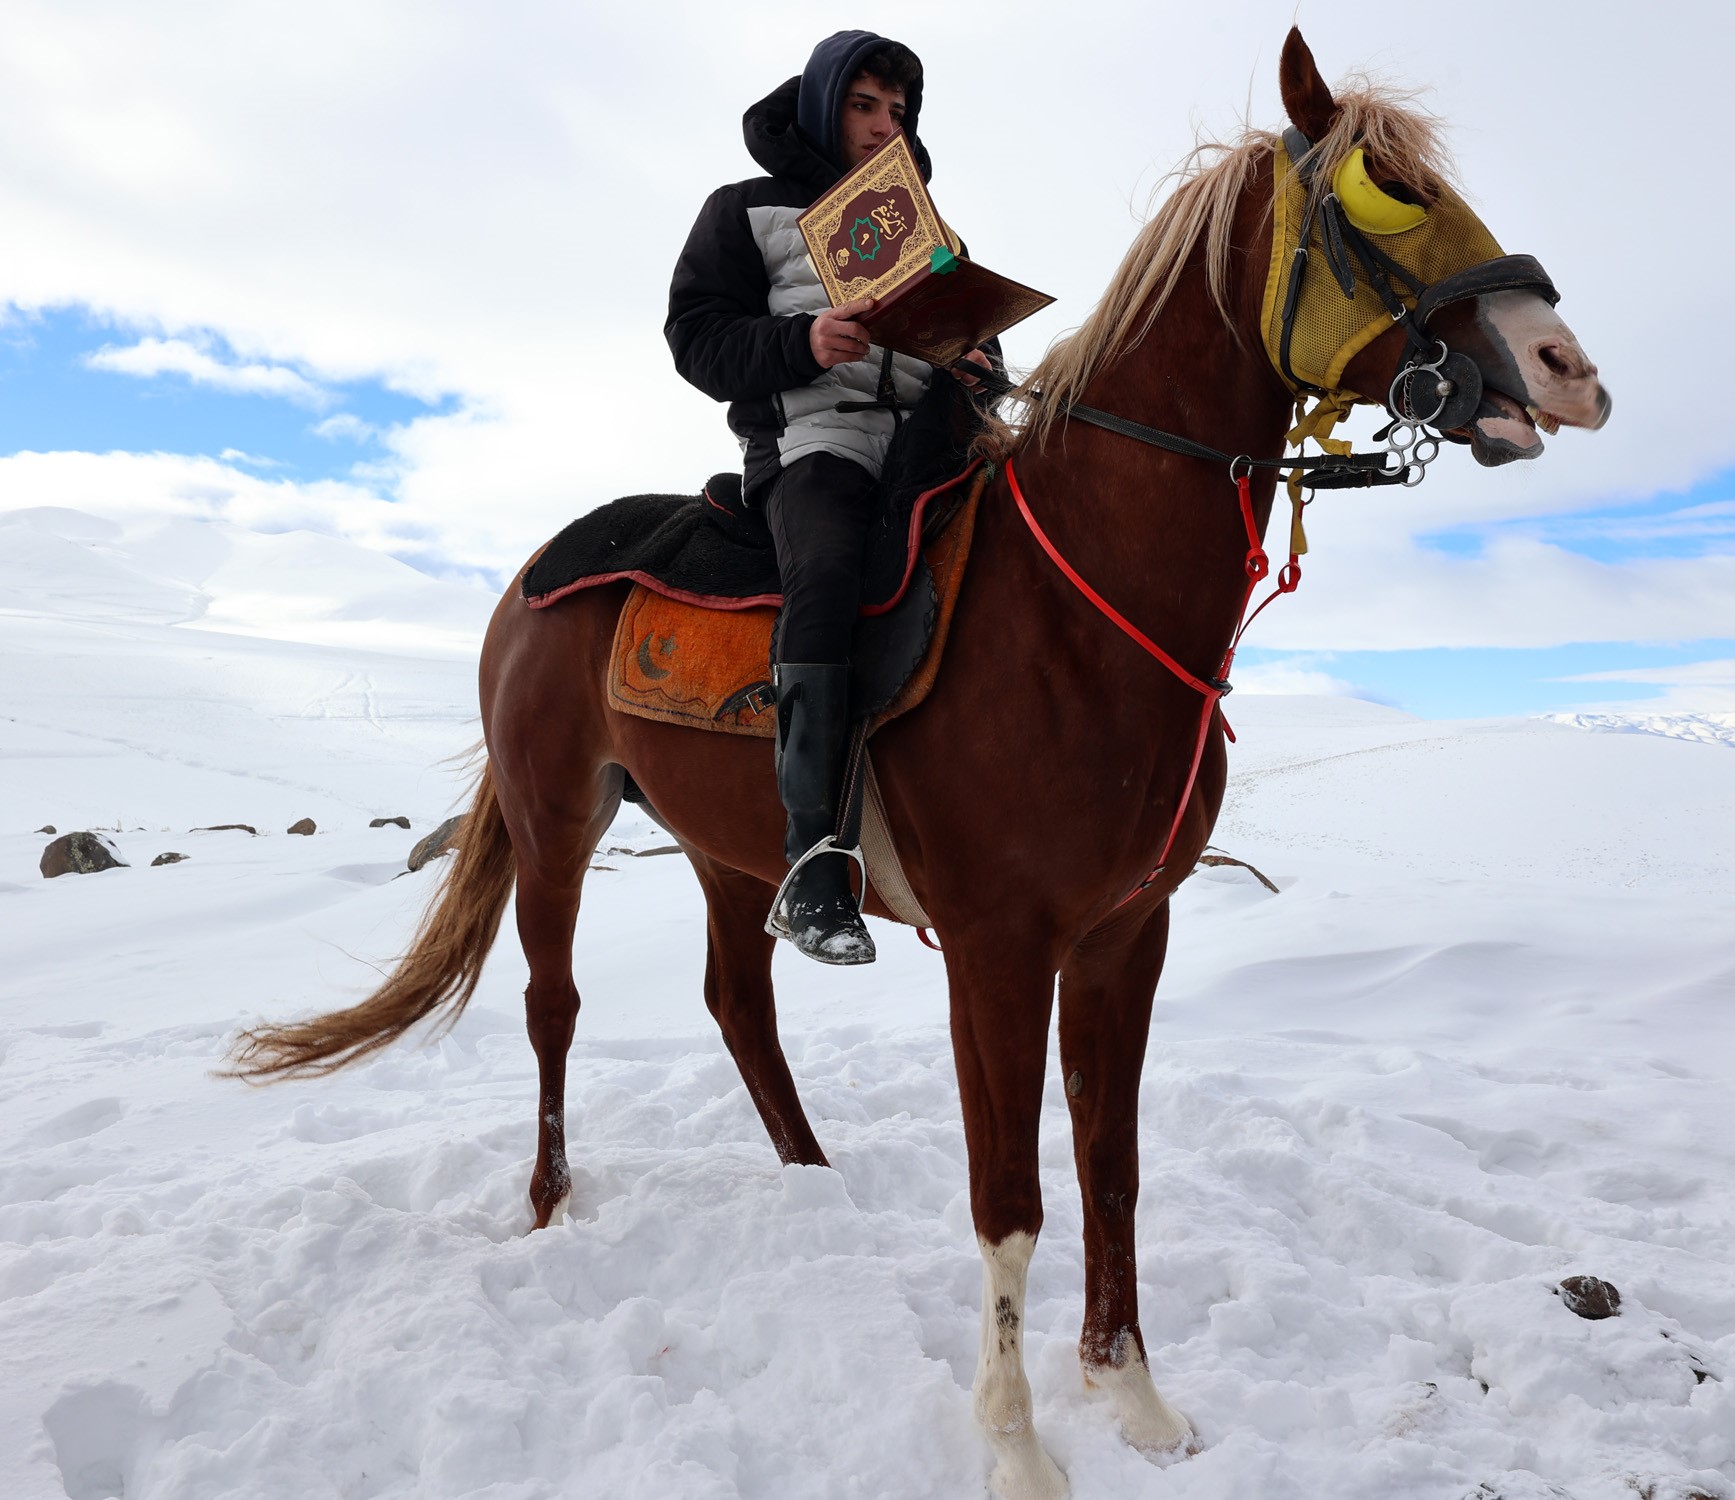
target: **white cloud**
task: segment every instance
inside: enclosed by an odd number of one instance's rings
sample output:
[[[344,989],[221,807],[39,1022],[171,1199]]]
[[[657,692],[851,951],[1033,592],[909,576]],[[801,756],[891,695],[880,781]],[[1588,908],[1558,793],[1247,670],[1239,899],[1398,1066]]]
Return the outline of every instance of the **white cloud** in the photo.
[[[1316,550],[1307,557],[1301,589],[1263,614],[1248,639],[1254,646],[1294,650],[1380,650],[1480,646],[1547,647],[1576,642],[1617,641],[1658,642],[1735,637],[1735,555],[1638,559],[1621,563],[1602,562],[1526,537],[1496,536],[1476,559],[1448,556],[1404,538],[1332,540],[1321,525],[1309,522]]]
[[[0,458],[0,509],[11,509],[13,503],[59,508],[120,521],[163,515],[225,521],[263,532],[310,530],[351,540],[440,575],[475,578],[485,570],[475,560],[449,557],[443,541],[406,508],[361,485],[336,479],[305,482],[260,475],[215,459],[174,454],[151,454],[23,453]],[[495,588],[498,578],[483,580]]]
[[[278,396],[304,406],[319,408],[330,404],[331,394],[293,370],[280,365],[258,363],[228,364],[187,340],[148,337],[129,347],[106,346],[85,356],[85,364],[91,368],[146,378],[167,374],[180,375],[195,384],[233,393]]]
[[[1297,695],[1351,697],[1365,696],[1351,683],[1326,672],[1294,662],[1269,662],[1265,663],[1237,663],[1234,675],[1235,692],[1250,695]]]
[[[1578,683],[1620,683],[1650,686],[1662,690],[1642,704],[1643,713],[1679,713],[1710,714],[1735,712],[1735,659],[1717,659],[1669,666],[1615,669],[1564,677],[1555,680]],[[1631,703],[1613,706],[1628,715],[1635,710]]]
[[[352,413],[342,412],[322,420],[311,429],[315,435],[328,440],[346,440],[358,443],[369,441],[377,435],[378,429]]]

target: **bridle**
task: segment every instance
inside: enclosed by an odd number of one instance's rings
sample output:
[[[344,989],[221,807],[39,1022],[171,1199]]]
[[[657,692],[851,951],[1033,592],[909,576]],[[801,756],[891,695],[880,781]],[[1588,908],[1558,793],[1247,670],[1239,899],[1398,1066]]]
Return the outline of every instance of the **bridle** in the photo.
[[[1473,358],[1451,349],[1429,326],[1439,309],[1468,298],[1506,290],[1532,291],[1554,306],[1560,295],[1536,258],[1526,255],[1492,256],[1427,283],[1381,249],[1353,222],[1333,184],[1314,192],[1313,142],[1293,127],[1283,137],[1284,150],[1297,167],[1308,201],[1286,276],[1276,369],[1300,403],[1309,393],[1342,409],[1345,393],[1309,383],[1294,371],[1291,357],[1316,219],[1325,263],[1345,297],[1354,299],[1358,274],[1406,336],[1407,356],[1390,383],[1384,403],[1393,420],[1376,437],[1386,448],[1363,454],[1341,451],[1267,459],[1238,455],[1082,403],[1069,403],[1059,414],[1181,456],[1225,465],[1235,487],[1248,541],[1244,565],[1247,582],[1232,639],[1215,674],[1204,677],[1189,670],[1123,616],[1083,578],[1044,532],[1027,502],[1010,457],[1003,464],[1009,490],[1024,522],[1052,562],[1093,607],[1203,700],[1188,774],[1156,865],[1113,909],[1119,910],[1152,886],[1165,871],[1193,792],[1214,718],[1235,738],[1220,710],[1236,651],[1248,626],[1277,596],[1293,592],[1300,582],[1302,491],[1418,485],[1451,430],[1472,421],[1483,397],[1483,378]],[[1253,594],[1270,569],[1252,507],[1251,476],[1256,469],[1287,472],[1296,514],[1290,556],[1271,593],[1249,614]],[[996,395],[1013,394],[1018,387],[1001,373],[962,363],[954,366]],[[1022,399],[1040,401],[1040,392],[1023,392]],[[1304,418],[1289,437],[1309,430]]]
[[[1292,349],[1316,216],[1325,263],[1346,298],[1354,297],[1357,271],[1407,338],[1407,357],[1390,382],[1385,404],[1393,420],[1377,437],[1397,459],[1396,478],[1375,481],[1416,486],[1444,437],[1473,419],[1484,395],[1481,371],[1472,358],[1452,350],[1429,326],[1434,313],[1453,303],[1504,290],[1530,291],[1555,306],[1560,296],[1540,262],[1530,255],[1504,255],[1487,259],[1427,284],[1385,252],[1353,222],[1333,185],[1316,192],[1313,142],[1297,127],[1284,131],[1283,146],[1307,192],[1307,203],[1287,275],[1278,345],[1279,372],[1293,392],[1331,395],[1303,379],[1293,368]],[[1394,282],[1407,288],[1414,305],[1406,303]]]

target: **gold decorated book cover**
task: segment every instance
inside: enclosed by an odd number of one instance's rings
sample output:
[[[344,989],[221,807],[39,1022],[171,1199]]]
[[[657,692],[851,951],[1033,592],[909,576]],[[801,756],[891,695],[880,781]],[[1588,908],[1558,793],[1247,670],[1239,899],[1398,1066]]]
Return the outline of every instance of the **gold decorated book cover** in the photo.
[[[833,307],[868,295],[881,299],[928,267],[935,248],[954,249],[929,196],[904,134],[893,136],[806,211],[798,221],[815,267]]]
[[[816,272],[833,307],[868,296],[878,304],[861,318],[877,345],[948,367],[966,353],[1052,302],[1051,298],[967,259],[930,199],[906,138],[900,133],[892,137],[809,208],[798,220]]]

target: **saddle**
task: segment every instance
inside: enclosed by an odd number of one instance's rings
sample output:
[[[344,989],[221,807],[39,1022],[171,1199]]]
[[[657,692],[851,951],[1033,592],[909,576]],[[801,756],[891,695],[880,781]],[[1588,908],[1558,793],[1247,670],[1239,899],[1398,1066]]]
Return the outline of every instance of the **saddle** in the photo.
[[[610,705],[622,712],[705,730],[770,738],[775,733],[770,672],[782,598],[773,543],[762,509],[743,496],[739,474],[718,474],[696,495],[626,496],[581,517],[562,530],[523,575],[521,589],[529,608],[546,609],[579,591],[619,581],[634,583],[617,623],[609,685]],[[988,471],[966,457],[980,419],[955,382],[936,380],[900,427],[888,454],[865,552],[862,596],[852,650],[851,717],[874,727],[916,706],[931,688],[970,544],[976,505]]]
[[[701,729],[770,738],[776,732],[770,669],[780,617],[780,594],[742,607],[674,593],[653,579],[637,580],[619,616],[611,656],[609,700],[618,711]],[[895,595],[862,608],[852,646],[851,716],[873,728],[917,706],[933,686],[969,550],[976,507],[987,473],[977,466],[925,495],[909,522],[907,573]]]

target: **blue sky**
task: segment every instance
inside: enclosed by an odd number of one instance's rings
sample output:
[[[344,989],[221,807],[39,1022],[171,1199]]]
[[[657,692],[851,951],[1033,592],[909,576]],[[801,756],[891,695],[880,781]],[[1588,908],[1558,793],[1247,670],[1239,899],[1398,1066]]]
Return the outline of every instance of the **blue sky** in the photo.
[[[274,392],[219,387],[170,372],[144,376],[102,366],[103,353],[136,348],[152,334],[97,321],[81,308],[12,316],[0,324],[0,457],[21,451],[156,452],[225,457],[243,467],[304,481],[349,477],[352,467],[384,458],[379,436],[392,427],[443,409],[392,390],[376,380],[334,384],[268,362],[242,360],[217,336],[179,337],[229,371],[251,366],[283,375],[276,385],[299,391],[298,399]]]
[[[1641,707],[1658,696],[1654,682],[1584,681],[1586,677],[1614,672],[1656,672],[1714,659],[1735,660],[1735,640],[1702,637],[1672,642],[1584,641],[1543,648],[1442,648],[1397,651],[1271,652],[1250,644],[1239,658],[1246,664],[1281,663],[1293,668],[1318,670],[1353,685],[1358,694],[1432,718],[1568,711],[1588,703]],[[1416,540],[1425,548],[1459,558],[1482,558],[1491,544],[1508,537],[1530,538],[1600,563],[1619,564],[1654,558],[1699,558],[1711,553],[1735,554],[1735,470],[1727,470],[1690,489],[1588,511],[1478,523],[1421,533]]]
[[[1422,532],[1421,539],[1430,547],[1454,556],[1479,557],[1490,540],[1503,535],[1535,538],[1596,561],[1618,563],[1643,558],[1696,557],[1713,550],[1735,553],[1735,469],[1726,470],[1684,492],[1666,492],[1622,504],[1599,506],[1595,511],[1559,514],[1541,518],[1519,518]]]
[[[1698,640],[1672,644],[1582,642],[1547,648],[1438,648],[1388,651],[1278,652],[1248,644],[1237,657],[1238,668],[1281,666],[1300,671],[1317,671],[1351,686],[1355,694],[1429,718],[1489,717],[1569,711],[1592,705],[1639,708],[1656,698],[1656,688],[1648,683],[1581,679],[1594,674],[1684,668],[1711,658],[1735,659],[1735,640]]]

